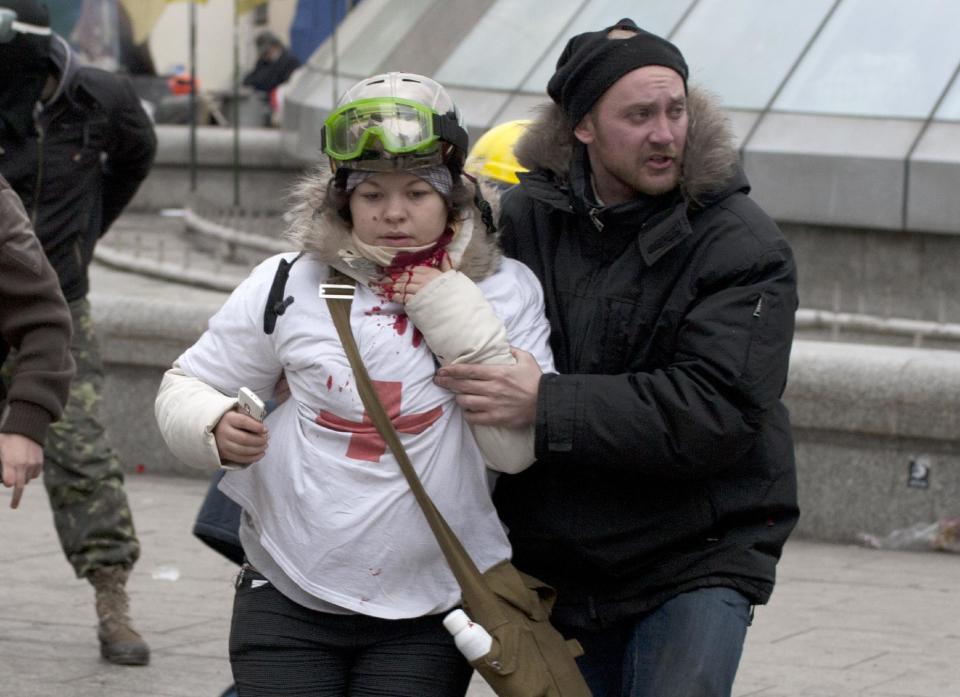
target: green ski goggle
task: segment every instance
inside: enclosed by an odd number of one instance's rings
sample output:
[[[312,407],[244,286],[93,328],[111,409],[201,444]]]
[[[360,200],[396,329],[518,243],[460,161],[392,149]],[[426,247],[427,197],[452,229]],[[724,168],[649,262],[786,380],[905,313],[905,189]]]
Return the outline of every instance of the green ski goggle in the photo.
[[[341,162],[368,158],[371,153],[381,152],[396,156],[409,155],[424,155],[436,152],[440,141],[449,142],[465,150],[466,132],[451,117],[442,117],[425,105],[411,100],[381,97],[355,100],[332,112],[324,122],[323,137],[323,151],[334,160]]]

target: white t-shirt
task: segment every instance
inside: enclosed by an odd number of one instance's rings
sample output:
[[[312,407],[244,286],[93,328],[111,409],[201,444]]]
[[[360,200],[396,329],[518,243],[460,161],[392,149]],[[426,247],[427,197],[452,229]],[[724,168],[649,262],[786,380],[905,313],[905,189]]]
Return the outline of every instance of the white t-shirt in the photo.
[[[348,361],[318,287],[328,276],[328,267],[306,256],[294,265],[284,292],[295,299],[269,336],[263,332],[263,310],[280,256],[258,265],[210,321],[209,329],[179,360],[183,371],[230,395],[245,385],[267,399],[283,371],[291,388],[291,398],[268,416],[269,442],[265,458],[247,469],[226,474],[220,488],[245,509],[264,549],[288,578],[309,594],[347,610],[388,619],[412,617],[445,611],[459,602],[460,591],[396,461],[365,413]],[[351,323],[361,356],[426,490],[482,571],[510,556],[509,543],[489,497],[484,459],[451,393],[433,384],[436,363],[423,337],[398,306],[358,284],[351,311]],[[534,354],[544,371],[553,371],[541,290],[533,273],[517,261],[504,260],[498,272],[477,284],[504,324],[511,344]]]

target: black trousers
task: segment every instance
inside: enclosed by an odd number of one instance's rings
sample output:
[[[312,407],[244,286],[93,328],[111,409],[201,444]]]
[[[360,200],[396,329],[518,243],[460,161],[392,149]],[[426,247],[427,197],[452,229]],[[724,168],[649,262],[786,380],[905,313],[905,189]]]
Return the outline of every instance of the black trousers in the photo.
[[[245,567],[237,584],[229,645],[231,665],[239,697],[464,697],[473,672],[442,625],[442,615],[400,620],[387,620],[361,615],[341,615],[317,612],[294,603],[280,593],[257,572]]]

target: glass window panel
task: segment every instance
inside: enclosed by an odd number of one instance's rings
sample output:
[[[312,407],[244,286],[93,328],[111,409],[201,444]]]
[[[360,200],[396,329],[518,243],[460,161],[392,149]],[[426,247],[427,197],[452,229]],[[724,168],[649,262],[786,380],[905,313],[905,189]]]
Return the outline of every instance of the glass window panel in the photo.
[[[435,0],[366,0],[357,5],[338,28],[338,72],[344,72],[359,77],[365,77],[375,73],[381,62],[411,30]],[[332,40],[327,39],[311,57],[309,63],[312,68],[327,71],[332,70]]]
[[[448,92],[460,110],[466,125],[484,128],[488,126],[500,108],[507,100],[509,93],[501,92],[480,91],[453,87],[449,87]]]
[[[332,77],[327,73],[307,69],[296,79],[288,83],[284,98],[299,102],[306,102],[319,97],[327,99],[326,108],[330,108],[330,104],[334,103],[337,95],[333,95],[332,84]]]
[[[937,112],[935,118],[938,120],[943,120],[960,121],[960,76],[954,80],[954,81],[943,102]]]
[[[561,30],[562,34],[556,38],[548,53],[528,79],[523,83],[522,91],[545,93],[547,83],[555,70],[556,63],[569,38],[583,32],[599,30],[612,24],[625,17],[631,18],[642,28],[657,34],[665,35],[671,31],[693,0],[606,0],[602,2],[591,1],[579,12],[571,25]],[[541,47],[545,46],[547,42],[542,40]]]
[[[515,89],[537,60],[553,36],[560,32],[581,4],[581,0],[497,0],[486,12],[473,30],[466,36],[436,73],[436,79],[442,84],[504,89]]]
[[[960,43],[957,39],[957,29],[960,25],[960,2],[952,0],[844,0],[774,104],[776,110],[818,113],[910,118],[926,118],[960,59]]]
[[[691,83],[701,85],[720,96],[725,106],[732,108],[755,109],[764,108],[832,5],[832,0],[701,0],[670,39],[683,51],[690,69]]]

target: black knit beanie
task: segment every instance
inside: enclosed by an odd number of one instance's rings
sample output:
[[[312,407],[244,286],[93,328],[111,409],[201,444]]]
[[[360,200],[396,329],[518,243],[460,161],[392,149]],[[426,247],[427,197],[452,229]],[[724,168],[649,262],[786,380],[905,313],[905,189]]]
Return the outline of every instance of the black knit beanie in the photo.
[[[666,39],[641,29],[629,18],[625,18],[601,31],[582,33],[571,38],[557,62],[556,71],[549,81],[547,91],[552,100],[560,106],[574,125],[578,124],[596,102],[619,78],[638,68],[654,65],[670,68],[680,75],[686,89],[688,67],[679,49]],[[638,31],[635,36],[622,39],[608,39],[606,34],[615,29]]]

